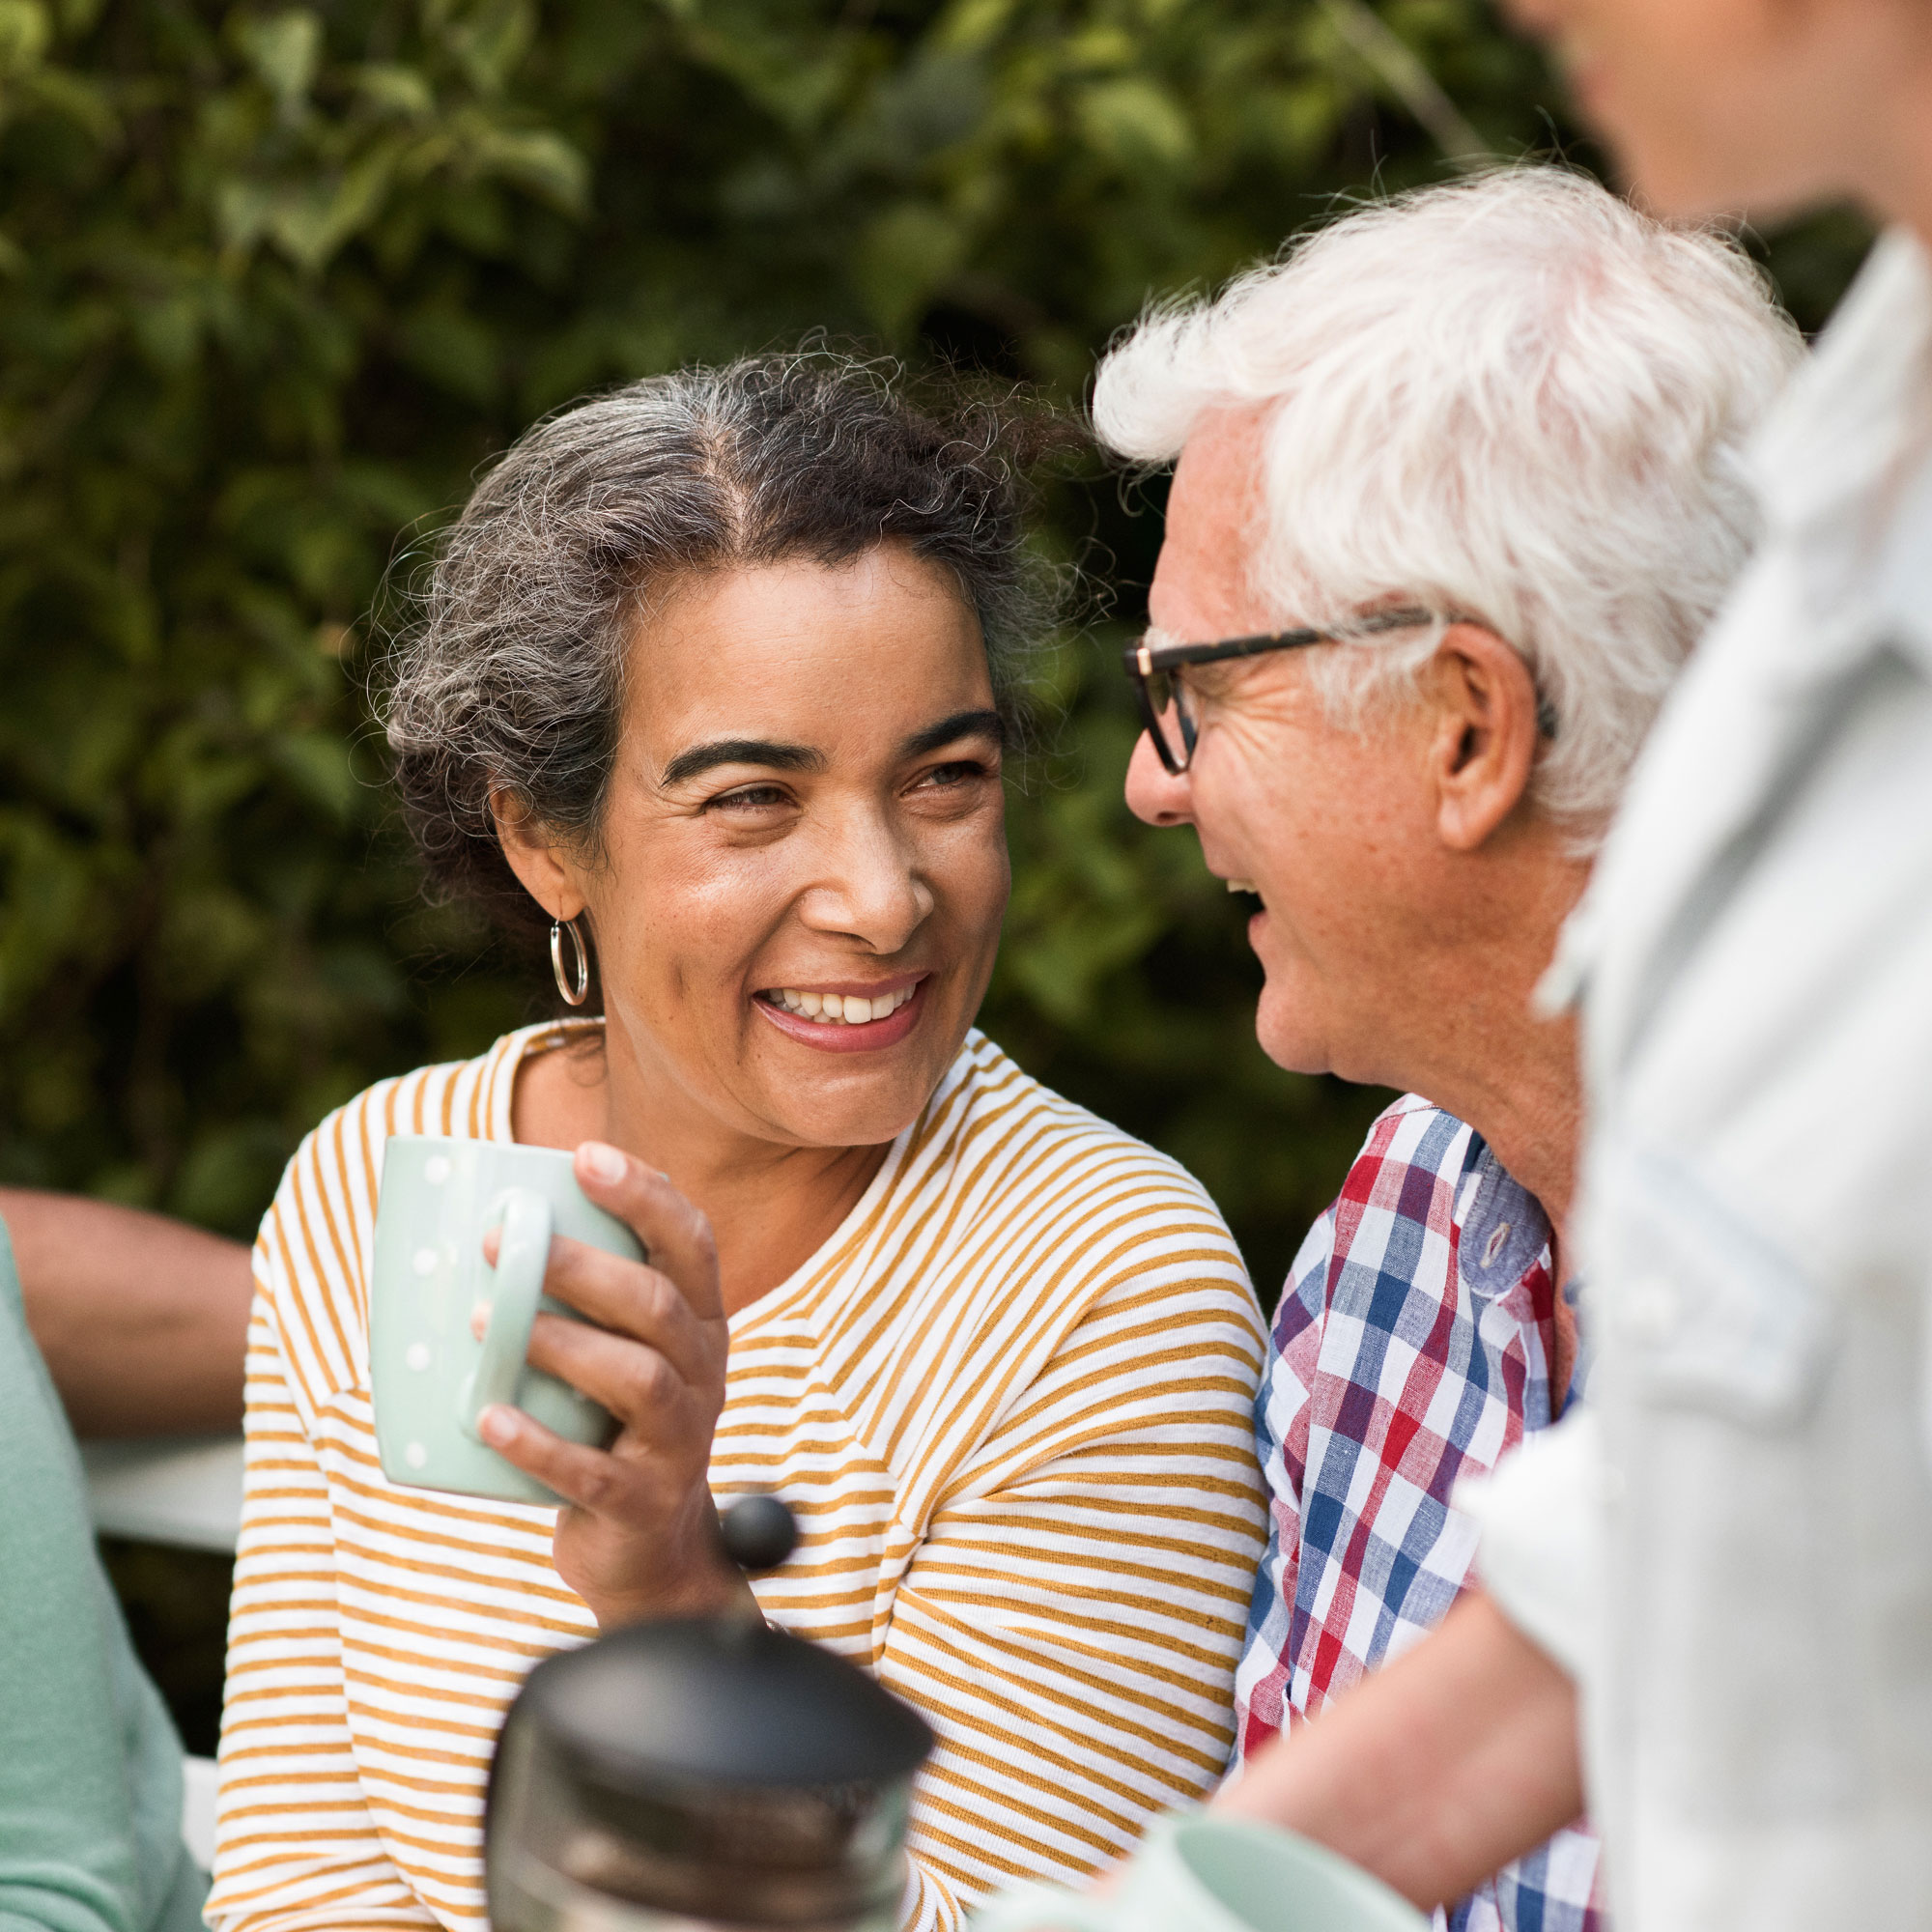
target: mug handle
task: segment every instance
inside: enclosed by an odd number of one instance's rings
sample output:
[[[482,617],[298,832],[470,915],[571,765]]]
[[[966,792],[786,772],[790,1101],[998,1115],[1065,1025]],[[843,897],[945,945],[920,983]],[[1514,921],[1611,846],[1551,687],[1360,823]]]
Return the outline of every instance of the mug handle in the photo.
[[[554,1224],[551,1201],[531,1189],[516,1187],[502,1194],[498,1257],[495,1268],[487,1274],[489,1320],[477,1366],[458,1389],[458,1424],[471,1440],[480,1440],[476,1421],[483,1408],[497,1404],[514,1405],[526,1363],[529,1336],[542,1293]]]
[[[1118,1901],[1097,1898],[1090,1893],[1076,1893],[1042,1885],[1021,1885],[1003,1890],[968,1918],[968,1932],[1121,1932],[1122,1922],[1117,1911]]]

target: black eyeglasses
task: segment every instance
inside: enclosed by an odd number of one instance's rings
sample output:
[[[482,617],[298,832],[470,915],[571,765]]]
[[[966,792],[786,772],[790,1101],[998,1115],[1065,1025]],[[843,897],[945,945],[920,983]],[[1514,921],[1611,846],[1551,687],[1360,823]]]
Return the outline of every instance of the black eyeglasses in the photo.
[[[1178,777],[1189,766],[1198,741],[1199,718],[1190,708],[1185,680],[1178,674],[1185,667],[1374,636],[1395,631],[1471,620],[1416,607],[1406,607],[1369,614],[1347,625],[1323,629],[1299,629],[1214,641],[1152,645],[1143,639],[1122,651],[1123,665],[1134,687],[1147,730],[1166,771]],[[1539,694],[1537,723],[1542,735],[1553,738],[1558,722],[1554,707]],[[1166,721],[1172,713],[1173,734]]]
[[[1166,771],[1177,777],[1190,764],[1198,739],[1199,718],[1190,711],[1184,679],[1176,674],[1185,667],[1326,643],[1453,620],[1420,608],[1406,608],[1370,614],[1345,627],[1293,630],[1213,641],[1153,645],[1143,639],[1123,651],[1123,665],[1136,693],[1147,730]],[[1165,721],[1173,713],[1174,736]]]

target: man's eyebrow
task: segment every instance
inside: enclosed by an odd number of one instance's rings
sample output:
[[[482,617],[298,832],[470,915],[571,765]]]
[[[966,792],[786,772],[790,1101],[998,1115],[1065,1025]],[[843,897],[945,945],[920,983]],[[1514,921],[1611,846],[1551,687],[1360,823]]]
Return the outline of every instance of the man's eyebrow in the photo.
[[[979,708],[953,714],[911,736],[901,746],[901,755],[908,758],[921,756],[966,737],[989,738],[1004,748],[1006,736],[1005,724],[997,710]]]
[[[670,759],[659,781],[660,788],[671,788],[721,765],[745,764],[793,772],[821,771],[826,763],[824,753],[806,746],[748,738],[732,738],[710,741],[688,749]]]

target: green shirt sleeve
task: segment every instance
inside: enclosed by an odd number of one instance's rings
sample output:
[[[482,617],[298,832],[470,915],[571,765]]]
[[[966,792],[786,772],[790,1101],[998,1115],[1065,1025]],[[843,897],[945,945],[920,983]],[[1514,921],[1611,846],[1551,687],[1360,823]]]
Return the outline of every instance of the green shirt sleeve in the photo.
[[[182,1845],[182,1748],[164,1705],[137,1661],[97,1555],[78,1454],[55,1392],[26,1324],[10,1238],[0,1221],[0,1932],[187,1932],[198,1925],[206,1885]]]

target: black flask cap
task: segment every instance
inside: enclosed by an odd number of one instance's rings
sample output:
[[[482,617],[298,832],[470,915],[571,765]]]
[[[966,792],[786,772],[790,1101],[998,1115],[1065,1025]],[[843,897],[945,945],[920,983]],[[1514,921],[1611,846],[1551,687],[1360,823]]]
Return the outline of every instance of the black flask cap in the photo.
[[[933,1735],[921,1718],[861,1668],[827,1650],[750,1619],[712,1618],[642,1624],[547,1660],[531,1670],[517,1709],[606,1785],[737,1785],[772,1789],[880,1784],[909,1777],[929,1752]]]

